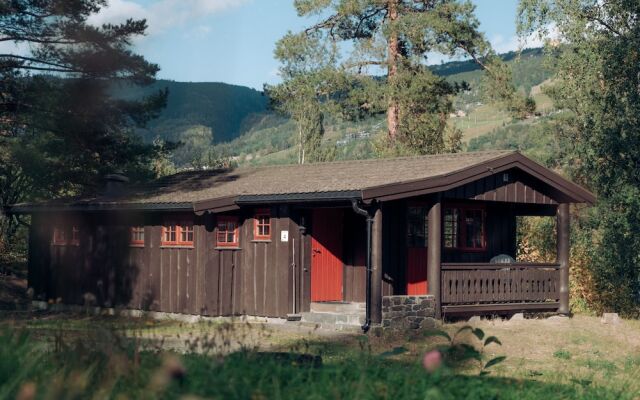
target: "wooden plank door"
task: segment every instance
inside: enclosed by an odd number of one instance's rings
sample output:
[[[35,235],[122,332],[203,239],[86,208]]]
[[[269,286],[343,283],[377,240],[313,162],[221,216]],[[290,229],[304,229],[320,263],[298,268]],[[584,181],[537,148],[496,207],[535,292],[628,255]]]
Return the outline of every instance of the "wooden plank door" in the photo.
[[[342,259],[343,225],[343,212],[339,209],[315,209],[312,216],[311,285],[311,301],[317,302],[328,301],[343,301],[343,263]]]
[[[428,293],[427,272],[427,246],[428,240],[427,235],[428,229],[427,224],[428,208],[420,205],[410,205],[407,210],[407,271],[406,275],[407,283],[407,295],[423,295]]]

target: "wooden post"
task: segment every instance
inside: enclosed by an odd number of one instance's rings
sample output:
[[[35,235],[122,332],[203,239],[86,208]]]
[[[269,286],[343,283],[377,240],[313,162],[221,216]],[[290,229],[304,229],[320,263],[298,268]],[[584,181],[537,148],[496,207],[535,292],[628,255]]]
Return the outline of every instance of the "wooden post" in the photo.
[[[570,243],[570,226],[569,203],[563,203],[558,206],[557,215],[557,262],[560,266],[559,273],[559,304],[558,312],[562,314],[569,314],[569,265]]]
[[[372,252],[371,293],[371,320],[372,324],[380,324],[382,320],[382,211],[379,205],[375,209],[373,217],[372,234]]]
[[[435,315],[437,319],[441,319],[441,295],[440,291],[441,273],[441,267],[442,231],[442,211],[440,197],[432,204],[428,214],[428,237],[427,260],[427,270],[428,292],[435,297]]]

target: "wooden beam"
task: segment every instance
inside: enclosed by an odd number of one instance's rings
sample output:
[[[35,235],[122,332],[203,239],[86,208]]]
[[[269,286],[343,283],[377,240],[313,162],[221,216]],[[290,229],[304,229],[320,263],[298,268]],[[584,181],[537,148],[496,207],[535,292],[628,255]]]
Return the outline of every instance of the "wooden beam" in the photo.
[[[427,260],[427,271],[428,293],[435,297],[435,315],[437,319],[441,319],[441,300],[440,285],[441,275],[442,225],[442,214],[441,199],[438,197],[429,210],[428,217],[428,237]]]
[[[373,219],[372,232],[372,255],[371,288],[371,320],[372,324],[381,324],[382,320],[382,235],[382,211],[379,203],[375,208]]]
[[[558,308],[559,304],[558,302],[540,302],[536,303],[508,303],[486,304],[450,305],[443,306],[443,310],[446,314],[459,313],[495,312],[506,311],[517,311],[540,310],[553,310]]]
[[[557,216],[557,262],[560,266],[559,288],[560,298],[560,304],[558,310],[559,313],[564,314],[569,314],[569,265],[570,243],[570,223],[569,204],[567,203],[559,204]]]

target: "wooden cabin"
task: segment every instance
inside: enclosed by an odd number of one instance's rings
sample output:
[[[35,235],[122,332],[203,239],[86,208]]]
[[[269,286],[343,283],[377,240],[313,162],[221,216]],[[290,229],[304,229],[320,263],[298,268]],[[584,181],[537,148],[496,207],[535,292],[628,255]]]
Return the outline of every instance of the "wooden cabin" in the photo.
[[[142,186],[130,187],[121,176],[109,176],[106,191],[98,196],[15,205],[8,211],[32,215],[29,242],[29,284],[38,300],[81,305],[91,301],[100,306],[211,316],[249,315],[283,318],[320,309],[323,304],[362,304],[366,327],[383,321],[383,300],[393,306],[396,297],[409,296],[429,298],[429,309],[435,318],[458,313],[485,313],[544,310],[568,313],[569,203],[594,203],[593,194],[517,152],[510,151],[490,151],[402,158],[182,172]],[[516,263],[516,222],[518,216],[552,216],[557,218],[558,261],[551,263]]]

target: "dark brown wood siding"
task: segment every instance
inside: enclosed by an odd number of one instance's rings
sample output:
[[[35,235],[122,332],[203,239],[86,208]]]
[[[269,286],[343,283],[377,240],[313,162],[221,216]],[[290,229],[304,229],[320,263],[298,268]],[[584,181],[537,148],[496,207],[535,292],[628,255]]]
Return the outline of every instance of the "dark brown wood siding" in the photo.
[[[406,210],[407,204],[404,200],[382,203],[383,254],[382,295],[385,296],[406,294]]]
[[[447,191],[443,193],[443,198],[456,199],[462,199],[533,204],[557,204],[557,201],[553,198],[564,197],[549,186],[527,174],[517,169],[512,169],[501,173],[494,174]]]
[[[29,284],[34,290],[36,299],[57,301],[67,304],[85,304],[87,298],[94,296],[97,305],[107,307],[119,307],[175,313],[196,314],[211,316],[251,315],[277,317],[284,317],[293,310],[293,282],[294,266],[299,274],[296,284],[297,308],[305,307],[304,290],[305,274],[299,254],[294,254],[293,247],[295,242],[297,253],[305,240],[299,231],[296,221],[290,218],[288,206],[272,208],[272,240],[267,242],[253,242],[253,210],[238,211],[240,243],[239,249],[215,248],[215,215],[181,215],[179,219],[192,218],[194,223],[194,247],[162,247],[161,242],[162,225],[165,218],[176,219],[172,214],[157,214],[136,215],[124,213],[64,214],[34,214],[31,231],[29,254]],[[81,231],[80,244],[59,246],[51,243],[54,225],[79,226]],[[129,247],[129,226],[145,226],[145,247]],[[280,233],[284,230],[289,230],[289,241],[281,241]]]
[[[346,210],[344,214],[344,232],[343,237],[344,241],[343,245],[344,257],[344,301],[351,302],[364,302],[366,293],[366,221],[364,217],[356,214],[350,210]]]
[[[238,282],[236,286],[238,311],[239,314],[275,317],[284,317],[293,310],[293,272],[294,265],[299,266],[299,262],[293,263],[294,244],[298,247],[300,236],[297,224],[291,220],[289,206],[275,206],[270,208],[271,212],[271,241],[254,241],[253,236],[253,216],[247,213],[244,221],[242,231],[243,251],[239,255],[242,260],[242,265],[237,274]],[[286,242],[281,240],[281,231],[288,231],[289,238]],[[301,285],[298,278],[295,285]],[[298,286],[296,291],[300,290]]]

